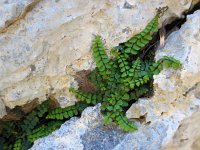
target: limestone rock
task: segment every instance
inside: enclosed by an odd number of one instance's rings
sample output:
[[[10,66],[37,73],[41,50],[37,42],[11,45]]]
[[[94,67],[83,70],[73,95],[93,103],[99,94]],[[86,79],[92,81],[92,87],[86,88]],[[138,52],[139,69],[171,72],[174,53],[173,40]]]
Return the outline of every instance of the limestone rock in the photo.
[[[180,123],[180,124],[178,129],[168,145],[163,148],[163,150],[199,150],[200,148],[200,128],[199,124],[200,120],[200,113],[199,111],[195,113],[190,117],[185,119]]]
[[[65,106],[73,104],[76,99],[68,93],[68,87],[74,84],[74,75],[76,71],[91,69],[94,67],[90,51],[91,41],[94,34],[100,34],[103,38],[108,48],[125,41],[133,35],[141,31],[154,16],[157,8],[168,5],[169,9],[165,14],[163,19],[182,16],[182,12],[189,9],[194,4],[192,0],[165,0],[160,1],[154,0],[139,1],[135,0],[130,0],[126,1],[122,0],[113,1],[107,0],[48,0],[4,0],[0,2],[0,43],[1,41],[0,50],[0,98],[3,102],[5,106],[12,108],[18,105],[22,105],[36,98],[41,101],[45,100],[46,95],[50,95],[59,100],[61,106]]]
[[[182,12],[190,8],[194,1],[190,0],[167,0],[163,1],[151,0],[145,1],[127,0],[129,1],[119,0],[115,1],[105,0],[64,0],[27,0],[23,1],[17,0],[5,0],[0,2],[1,21],[0,22],[0,39],[1,43],[0,48],[0,104],[0,118],[5,114],[5,106],[12,108],[18,105],[22,105],[36,98],[41,101],[45,99],[47,94],[53,96],[59,100],[61,106],[65,106],[73,104],[75,100],[68,92],[68,87],[72,85],[76,86],[74,79],[74,75],[77,71],[91,69],[95,66],[91,58],[90,46],[94,34],[100,34],[106,41],[107,49],[125,41],[133,35],[141,31],[152,18],[155,14],[156,8],[168,5],[169,9],[163,18],[181,17]],[[35,150],[39,149],[80,150],[84,149],[91,150],[111,150],[109,149],[122,150],[139,149],[158,150],[169,142],[180,125],[182,120],[190,116],[199,110],[200,102],[200,54],[199,50],[200,46],[200,11],[196,11],[195,13],[189,16],[186,23],[178,31],[174,32],[167,38],[164,48],[159,48],[156,55],[156,60],[165,55],[173,56],[181,61],[183,65],[182,71],[164,70],[158,75],[154,77],[154,83],[155,93],[153,97],[148,99],[141,99],[130,108],[127,112],[127,117],[135,119],[135,123],[139,126],[138,131],[131,133],[124,133],[115,126],[103,126],[102,121],[102,117],[99,109],[100,105],[93,107],[86,108],[80,118],[72,118],[63,124],[60,129],[48,136],[35,141],[34,146],[30,149]],[[199,137],[194,134],[193,146],[197,147]],[[137,121],[141,116],[146,119],[141,123]],[[190,141],[187,145],[191,146]]]
[[[2,100],[0,100],[0,118],[2,118],[5,114],[6,116],[6,111],[4,103],[3,104]]]
[[[2,32],[6,28],[16,21],[27,12],[24,12],[25,8],[33,2],[33,0],[26,0],[22,1],[16,0],[1,0],[0,3],[0,18],[1,16],[0,23],[0,32]]]
[[[115,127],[113,127],[103,126],[102,121],[102,116],[100,113],[100,106],[99,104],[94,107],[89,107],[84,110],[80,119],[76,118],[72,118],[68,121],[63,124],[60,129],[54,132],[50,135],[44,138],[40,139],[35,142],[33,146],[30,150],[37,150],[41,149],[45,150],[49,149],[58,150],[81,150],[85,149],[90,150],[100,150],[111,149],[120,142],[123,138],[125,134]]]
[[[173,33],[167,38],[166,43],[164,47],[157,50],[156,59],[158,59],[166,55],[175,57],[175,58],[180,60],[183,66],[180,71],[168,70],[164,70],[158,75],[154,76],[154,86],[155,92],[153,97],[149,99],[139,99],[139,101],[131,106],[131,108],[127,112],[127,118],[139,118],[145,115],[146,123],[160,123],[165,118],[165,126],[167,123],[166,135],[161,144],[164,145],[173,137],[174,133],[179,127],[180,123],[183,119],[188,117],[199,110],[200,106],[200,99],[199,95],[200,91],[200,53],[198,49],[200,48],[200,42],[199,38],[200,32],[200,9],[193,14],[187,17],[187,22],[182,25],[181,29]],[[132,145],[134,145],[134,141],[132,141]],[[194,137],[191,141],[196,139]]]
[[[146,99],[140,99],[136,104],[135,102],[127,112],[127,117],[135,119],[135,122],[138,127],[138,131],[131,133],[124,133],[115,126],[103,126],[102,121],[102,116],[99,109],[100,105],[87,108],[83,113],[80,119],[76,118],[73,118],[62,125],[60,129],[54,132],[50,135],[44,138],[37,140],[31,150],[48,149],[56,149],[65,150],[72,149],[80,150],[84,149],[91,150],[122,150],[138,149],[147,150],[158,150],[162,148],[168,150],[188,148],[192,150],[197,150],[199,146],[199,128],[198,124],[200,101],[200,86],[199,71],[200,64],[199,60],[200,54],[197,49],[200,47],[200,41],[198,37],[200,30],[199,22],[200,18],[200,11],[197,11],[193,14],[188,16],[187,22],[181,27],[181,29],[171,34],[166,41],[166,45],[162,48],[158,49],[156,56],[157,59],[165,55],[173,56],[181,61],[184,67],[179,71],[175,70],[164,70],[158,75],[154,77],[155,94],[152,98]],[[144,118],[142,123],[136,120],[140,120],[141,116]],[[189,118],[184,121],[183,122],[184,118]]]
[[[167,134],[167,130],[169,125],[174,123],[174,119],[172,118],[167,121],[163,120],[158,123],[154,123],[148,126],[140,125],[138,122],[139,130],[132,133],[125,133],[123,132],[115,126],[103,126],[102,121],[102,116],[100,113],[100,105],[96,105],[95,107],[90,107],[85,109],[80,119],[76,118],[72,118],[61,126],[61,128],[54,132],[50,135],[46,137],[39,139],[35,141],[33,147],[29,150],[39,150],[41,149],[46,150],[50,149],[55,150],[81,150],[85,149],[90,150],[122,150],[122,149],[126,150],[135,149],[139,150],[140,149],[145,150],[148,146],[148,150],[155,150],[159,149],[161,145],[163,140]]]

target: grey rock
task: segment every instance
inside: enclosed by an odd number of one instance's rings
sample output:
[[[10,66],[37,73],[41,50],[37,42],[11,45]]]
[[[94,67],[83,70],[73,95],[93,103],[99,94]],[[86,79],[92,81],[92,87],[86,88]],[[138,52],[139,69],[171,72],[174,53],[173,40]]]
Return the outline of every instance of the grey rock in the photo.
[[[200,148],[200,128],[199,124],[200,120],[200,111],[198,111],[191,116],[182,120],[180,124],[178,129],[171,140],[170,141],[162,150],[199,150]]]
[[[67,121],[62,125],[60,129],[54,132],[50,135],[44,138],[40,139],[36,141],[31,149],[32,150],[37,150],[41,149],[46,150],[50,149],[55,150],[80,150],[84,149],[91,150],[100,150],[111,149],[115,147],[123,138],[125,134],[115,126],[104,126],[102,122],[102,116],[100,112],[100,104],[93,107],[89,107],[84,110],[81,116],[81,118],[72,118],[68,121]]]

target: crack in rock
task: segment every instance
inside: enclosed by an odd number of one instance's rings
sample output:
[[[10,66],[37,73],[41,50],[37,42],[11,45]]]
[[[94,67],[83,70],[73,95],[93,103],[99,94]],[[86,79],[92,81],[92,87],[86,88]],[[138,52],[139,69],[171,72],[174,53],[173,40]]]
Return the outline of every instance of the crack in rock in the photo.
[[[27,14],[34,9],[34,8],[38,3],[42,1],[43,0],[34,0],[34,1],[27,5],[24,9],[24,11],[23,9],[19,16],[12,18],[14,19],[8,20],[5,22],[5,26],[0,30],[0,33],[5,33],[8,29],[9,27],[13,25],[20,20],[24,19]]]

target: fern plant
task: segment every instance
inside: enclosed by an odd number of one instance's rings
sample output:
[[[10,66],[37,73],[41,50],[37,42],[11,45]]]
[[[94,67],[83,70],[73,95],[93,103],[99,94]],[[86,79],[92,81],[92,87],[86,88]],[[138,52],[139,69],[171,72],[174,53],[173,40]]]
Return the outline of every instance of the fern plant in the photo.
[[[45,136],[46,136],[51,133],[58,128],[68,119],[74,116],[76,116],[80,115],[83,110],[87,107],[89,106],[89,105],[83,102],[77,102],[74,106],[70,106],[65,108],[51,108],[53,104],[51,100],[47,100],[42,103],[29,113],[24,116],[20,121],[4,122],[0,123],[0,149],[7,150],[26,150],[30,148],[34,141]],[[1,132],[2,129],[2,134]]]
[[[92,42],[92,52],[93,58],[96,64],[96,68],[88,75],[88,81],[92,82],[95,87],[95,90],[91,92],[86,92],[72,87],[68,90],[79,100],[75,105],[64,108],[52,108],[50,99],[42,103],[31,112],[25,115],[20,121],[0,122],[0,149],[7,150],[25,150],[31,147],[34,141],[49,134],[61,126],[62,123],[74,116],[79,116],[86,107],[101,103],[101,111],[103,115],[103,120],[105,125],[113,123],[119,126],[122,130],[127,132],[136,130],[137,128],[124,114],[131,104],[138,100],[138,98],[148,96],[153,90],[153,76],[159,74],[163,68],[170,68],[177,69],[181,68],[181,63],[173,57],[166,56],[156,61],[154,59],[154,51],[147,51],[149,45],[158,30],[158,21],[162,12],[159,10],[157,14],[151,22],[146,27],[142,32],[132,37],[126,42],[119,45],[111,50],[113,57],[109,58],[105,50],[104,45],[99,35],[95,36]]]
[[[136,35],[130,39],[126,42],[120,45],[120,48],[113,48],[115,56],[114,58],[109,58],[106,52],[102,41],[100,35],[96,35],[92,43],[92,52],[93,58],[96,64],[96,67],[89,77],[90,81],[93,82],[96,87],[97,91],[94,93],[88,93],[75,89],[71,88],[70,91],[81,101],[86,103],[95,105],[97,102],[101,102],[101,111],[104,117],[104,124],[116,123],[122,130],[127,131],[133,131],[137,129],[137,128],[131,121],[126,118],[125,113],[131,101],[135,102],[138,98],[144,96],[151,91],[152,87],[153,75],[158,75],[163,68],[170,68],[177,69],[182,67],[179,61],[172,57],[165,56],[157,61],[154,60],[151,53],[148,53],[144,56],[141,55],[144,51],[148,44],[153,38],[153,37],[158,30],[158,21],[160,16],[159,12],[150,23],[146,27],[142,32]]]

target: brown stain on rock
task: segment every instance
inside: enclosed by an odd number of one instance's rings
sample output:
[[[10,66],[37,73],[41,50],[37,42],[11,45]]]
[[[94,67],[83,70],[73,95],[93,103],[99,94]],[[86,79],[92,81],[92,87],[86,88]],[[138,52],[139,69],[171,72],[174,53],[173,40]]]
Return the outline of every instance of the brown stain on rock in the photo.
[[[88,80],[88,77],[91,72],[91,70],[84,70],[77,72],[74,76],[76,81],[78,82],[79,88],[81,91],[89,92],[93,92],[97,90],[96,89],[94,85],[91,81]]]
[[[34,0],[34,1],[27,5],[24,10],[23,10],[19,16],[11,20],[7,20],[5,23],[5,24],[4,28],[0,30],[0,33],[5,33],[9,28],[11,26],[15,24],[18,24],[20,20],[24,19],[27,14],[31,11],[32,11],[35,6],[40,2],[43,0]]]

